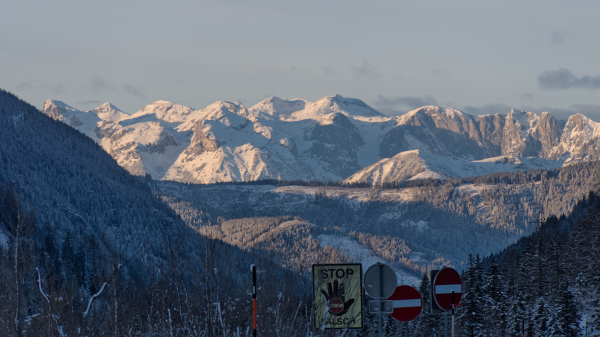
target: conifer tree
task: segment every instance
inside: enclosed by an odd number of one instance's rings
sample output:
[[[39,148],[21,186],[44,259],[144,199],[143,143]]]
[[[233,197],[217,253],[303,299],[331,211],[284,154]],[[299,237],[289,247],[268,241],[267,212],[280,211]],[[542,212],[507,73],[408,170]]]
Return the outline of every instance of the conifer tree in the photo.
[[[463,305],[462,314],[460,318],[464,336],[481,336],[484,332],[484,317],[483,313],[484,305],[483,280],[483,267],[478,253],[475,258],[469,254],[467,269],[464,274],[463,279],[463,294],[462,301]]]
[[[502,335],[506,324],[506,302],[507,298],[505,292],[505,288],[503,279],[498,269],[498,265],[493,257],[488,269],[484,291],[486,295],[486,299],[484,311],[485,315],[485,330],[492,335]]]
[[[565,336],[576,336],[579,331],[579,322],[580,316],[575,303],[573,295],[569,289],[568,282],[563,282],[561,286],[559,293],[557,316],[558,331]]]
[[[438,316],[431,314],[431,303],[430,280],[426,272],[424,273],[418,289],[422,297],[423,303],[422,311],[415,324],[414,336],[438,336],[443,333],[443,327],[440,323]]]
[[[537,335],[544,335],[548,331],[549,315],[550,314],[547,308],[544,298],[538,298],[535,313],[533,319],[534,327]]]

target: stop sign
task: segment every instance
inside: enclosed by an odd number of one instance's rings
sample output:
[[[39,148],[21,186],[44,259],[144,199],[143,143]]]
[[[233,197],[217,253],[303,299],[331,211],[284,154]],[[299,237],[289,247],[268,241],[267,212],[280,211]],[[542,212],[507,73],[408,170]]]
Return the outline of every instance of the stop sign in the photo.
[[[460,276],[457,271],[451,268],[443,268],[436,274],[433,284],[433,296],[438,306],[444,310],[452,310],[452,305],[457,306],[460,302],[462,295],[462,281]],[[452,295],[454,291],[454,300]]]
[[[392,303],[394,308],[391,316],[397,320],[403,322],[408,322],[413,320],[419,316],[422,310],[422,298],[419,292],[413,287],[405,285],[402,285],[397,287],[393,294],[387,299],[393,302]]]

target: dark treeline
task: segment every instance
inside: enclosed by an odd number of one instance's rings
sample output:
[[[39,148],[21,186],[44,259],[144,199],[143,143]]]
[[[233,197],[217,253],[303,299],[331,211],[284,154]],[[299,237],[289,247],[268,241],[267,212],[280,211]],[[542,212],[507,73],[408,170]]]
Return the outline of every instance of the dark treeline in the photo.
[[[455,189],[460,180],[406,182],[420,188],[413,203],[402,205],[378,200],[378,189],[371,189],[367,202],[354,204],[326,195],[327,187],[337,183],[321,183],[322,190],[304,204],[266,192],[257,198],[239,191],[234,194],[201,186],[197,200],[184,201],[164,196],[149,188],[155,181],[133,178],[91,139],[62,123],[54,121],[10,93],[0,90],[0,303],[0,331],[7,336],[233,336],[239,327],[243,336],[251,325],[250,263],[268,272],[259,277],[259,326],[263,336],[334,336],[340,333],[314,330],[311,283],[304,269],[312,263],[346,259],[338,250],[321,248],[314,236],[320,233],[344,232],[386,258],[402,263],[413,272],[423,273],[422,265],[411,267],[407,258],[412,249],[435,256],[432,249],[455,239],[465,248],[478,241],[491,246],[513,228],[485,232],[475,209],[480,202],[496,203],[500,221],[523,221],[536,212],[532,201],[540,202],[548,211],[559,215],[577,194],[588,186],[592,163],[574,165],[546,173],[533,171],[502,174],[460,182],[478,184],[535,185],[527,198],[517,192],[519,186],[501,191],[483,191],[479,201]],[[524,324],[528,335],[574,336],[598,328],[600,210],[596,194],[590,194],[567,215],[547,219],[541,229],[491,258],[470,257],[464,273],[465,296],[457,324],[463,336],[511,336]],[[429,315],[426,300],[424,313],[409,325],[412,336],[442,336],[442,317]],[[349,336],[373,335],[376,319],[366,313],[366,329],[345,333]],[[397,213],[410,219],[423,219],[437,236],[394,217]],[[386,318],[386,334],[400,333],[404,327]],[[282,260],[281,252],[288,248],[296,260]],[[420,289],[427,299],[428,281],[425,276]],[[525,215],[510,218],[511,210],[523,211]],[[461,237],[440,229],[451,226]],[[375,221],[365,222],[383,214],[391,215]],[[301,210],[299,218],[288,209]],[[161,201],[169,198],[173,209]]]
[[[259,309],[264,333],[286,333],[290,336],[305,331],[310,320],[310,282],[299,273],[283,268],[274,260],[272,252],[254,248],[242,249],[198,234],[196,229],[188,226],[142,181],[130,175],[91,139],[65,124],[41,114],[36,108],[5,91],[0,90],[0,304],[0,336],[231,336],[238,327],[244,332],[251,326],[250,264],[254,263],[269,271],[269,277],[261,278]]]
[[[511,336],[523,329],[526,336],[596,336],[600,331],[600,269],[598,265],[600,258],[600,199],[593,191],[586,197],[578,202],[569,216],[551,217],[544,220],[538,230],[499,253],[482,259],[470,256],[468,267],[463,274],[464,288],[466,292],[459,318],[459,324],[465,336]]]
[[[466,265],[469,253],[484,255],[497,252],[533,231],[538,226],[530,222],[538,219],[543,208],[545,214],[568,214],[571,209],[595,184],[595,163],[583,163],[564,167],[549,174],[535,171],[525,171],[461,180],[439,181],[439,186],[390,191],[376,188],[366,188],[358,190],[325,186],[306,188],[275,189],[271,186],[240,184],[194,185],[172,182],[155,182],[150,184],[189,226],[201,226],[204,213],[214,221],[264,217],[297,216],[315,225],[310,231],[316,236],[322,234],[349,236],[371,248],[378,255],[392,263],[417,277],[434,266],[449,262],[462,270]],[[389,192],[411,196],[401,201],[387,198]],[[411,259],[413,253],[420,256],[419,260]],[[401,247],[394,243],[402,241]]]
[[[587,197],[579,201],[568,216],[549,217],[538,230],[499,253],[483,258],[478,254],[469,256],[467,267],[462,273],[463,287],[462,305],[456,309],[456,322],[455,327],[458,336],[565,336],[597,336],[600,332],[600,269],[598,265],[600,258],[600,198],[591,191]],[[431,303],[430,280],[424,273],[419,289],[424,300],[422,314],[408,325],[410,336],[444,336],[444,316],[430,314]],[[392,335],[404,333],[405,325],[394,324],[389,318],[386,322],[386,328]]]
[[[563,171],[568,170],[578,171],[592,169],[598,164],[594,161],[588,162],[575,163],[566,167],[549,170],[543,169],[519,170],[515,172],[505,172],[495,173],[483,176],[477,176],[461,178],[441,179],[430,178],[422,179],[408,180],[397,182],[387,182],[374,185],[368,182],[321,181],[291,180],[264,179],[249,181],[217,182],[209,184],[193,184],[196,185],[210,185],[221,186],[225,185],[244,186],[259,186],[263,185],[284,186],[327,187],[356,188],[398,189],[408,188],[429,187],[437,187],[445,185],[459,186],[465,184],[491,185],[502,184],[527,184],[557,178]]]

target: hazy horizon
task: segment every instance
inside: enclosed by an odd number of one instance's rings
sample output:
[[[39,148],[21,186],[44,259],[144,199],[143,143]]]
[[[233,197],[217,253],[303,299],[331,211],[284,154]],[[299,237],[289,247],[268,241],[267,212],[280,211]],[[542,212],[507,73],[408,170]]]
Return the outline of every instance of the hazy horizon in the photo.
[[[109,102],[131,114],[146,104],[162,99],[200,109],[217,100],[237,101],[249,107],[268,97],[315,99],[334,94],[358,98],[385,114],[398,115],[427,104],[456,108],[474,115],[502,112],[512,108],[536,112],[549,111],[561,119],[577,111],[600,122],[600,70],[597,65],[600,54],[600,23],[596,18],[600,3],[588,2],[575,5],[558,1],[483,3],[475,1],[444,3],[382,1],[371,3],[344,1],[285,3],[274,1],[186,2],[165,3],[154,1],[142,1],[87,3],[68,1],[59,4],[34,0],[6,3],[0,15],[1,56],[1,86],[40,108],[45,99],[56,99],[83,110],[91,109],[105,102]]]

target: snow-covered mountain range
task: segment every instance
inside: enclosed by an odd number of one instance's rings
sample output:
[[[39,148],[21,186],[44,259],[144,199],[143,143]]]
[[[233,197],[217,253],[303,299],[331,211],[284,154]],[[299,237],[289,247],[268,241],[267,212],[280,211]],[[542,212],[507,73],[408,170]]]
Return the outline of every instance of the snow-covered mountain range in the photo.
[[[201,110],[197,110],[166,101],[156,101],[130,116],[108,103],[88,111],[77,110],[60,101],[46,100],[42,112],[79,130],[99,143],[122,166],[135,175],[150,174],[154,179],[171,180],[192,183],[206,183],[268,179],[293,180],[344,180],[348,182],[366,181],[376,184],[428,177],[462,177],[533,168],[553,168],[574,162],[599,159],[600,152],[597,145],[600,135],[600,125],[580,114],[571,116],[567,121],[558,121],[549,113],[538,114],[515,110],[503,114],[472,116],[455,109],[427,106],[409,112],[401,116],[385,116],[360,100],[334,95],[311,102],[301,99],[285,100],[273,97],[248,108],[237,102],[218,101]]]

